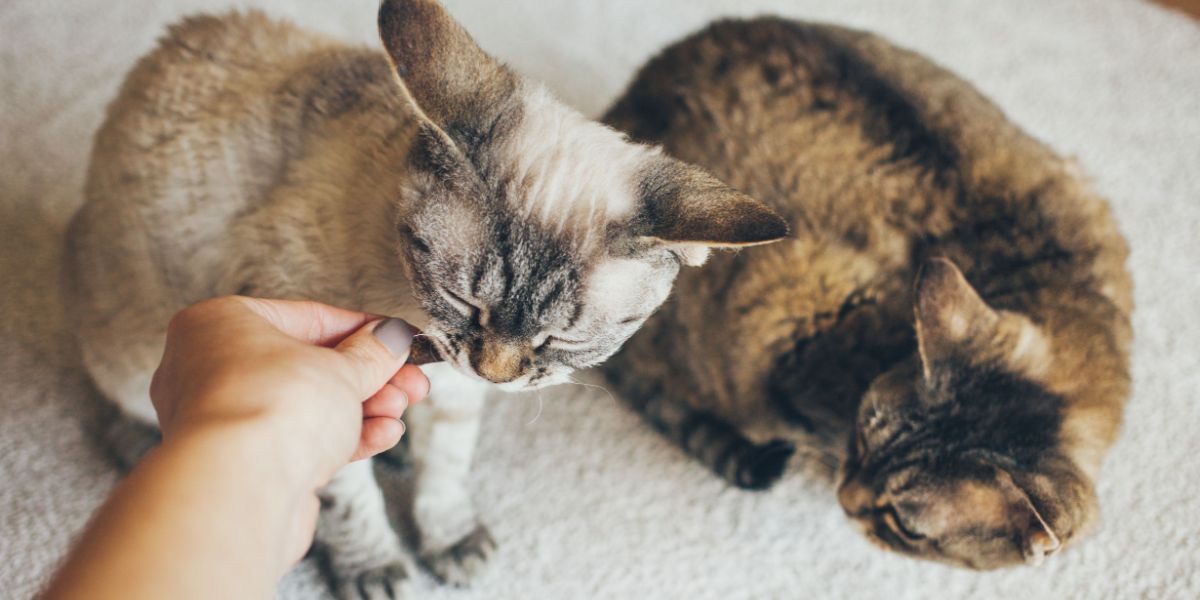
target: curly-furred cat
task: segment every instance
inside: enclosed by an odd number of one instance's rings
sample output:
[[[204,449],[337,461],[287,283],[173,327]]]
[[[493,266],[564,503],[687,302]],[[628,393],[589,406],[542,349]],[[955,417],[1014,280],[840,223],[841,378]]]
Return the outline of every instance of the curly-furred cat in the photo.
[[[1096,516],[1094,481],[1103,456],[1115,438],[1129,391],[1131,280],[1125,268],[1127,247],[1104,200],[1091,191],[1072,165],[1021,131],[970,85],[926,59],[865,32],[768,18],[721,22],[671,47],[645,66],[605,120],[643,142],[660,143],[673,156],[702,165],[782,213],[794,231],[793,239],[754,252],[716,257],[703,271],[681,274],[674,296],[604,369],[621,392],[669,437],[736,486],[764,489],[779,478],[798,442],[844,456],[838,498],[847,514],[876,542],[900,552],[980,569],[1040,559],[1079,536]]]
[[[434,0],[388,0],[379,8],[380,33],[386,52],[350,46],[254,13],[194,17],[172,27],[159,46],[131,71],[96,138],[83,207],[70,228],[70,298],[86,366],[102,394],[133,416],[153,423],[147,387],[162,350],[166,325],[173,312],[200,299],[234,293],[313,300],[403,318],[421,327],[446,364],[426,367],[433,384],[430,401],[412,408],[407,418],[417,468],[414,513],[422,562],[441,580],[463,582],[481,565],[494,544],[476,517],[465,483],[486,386],[519,391],[562,382],[574,370],[596,364],[612,354],[664,300],[681,265],[703,263],[710,246],[743,246],[773,241],[787,232],[778,215],[706,173],[584,118],[491,57]],[[343,597],[392,597],[407,577],[401,542],[391,527],[368,461],[346,467],[322,493],[324,504],[317,534]]]

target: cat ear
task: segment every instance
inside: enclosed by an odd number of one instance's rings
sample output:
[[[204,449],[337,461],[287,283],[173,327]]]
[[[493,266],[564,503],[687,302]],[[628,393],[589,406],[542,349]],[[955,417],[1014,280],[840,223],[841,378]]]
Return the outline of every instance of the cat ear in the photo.
[[[396,72],[414,101],[431,120],[443,129],[463,128],[476,131],[489,123],[495,112],[514,92],[518,84],[515,75],[482,50],[460,24],[435,0],[384,0],[378,14],[379,34]]]
[[[788,227],[785,221],[769,207],[727,186],[702,169],[671,159],[664,159],[644,174],[639,191],[642,204],[641,220],[648,226],[643,235],[667,246],[679,255],[685,264],[696,266],[704,262],[711,247],[731,248],[762,244],[780,240],[788,234]]]
[[[930,378],[933,365],[958,353],[976,336],[995,327],[999,320],[999,315],[987,305],[965,278],[959,269],[948,259],[939,257],[926,260],[917,278],[915,294],[916,329],[920,354],[926,379]]]
[[[1023,557],[1027,564],[1036,565],[1041,564],[1045,557],[1058,549],[1061,545],[1059,538],[1052,530],[1046,520],[1034,505],[1027,492],[1018,485],[1007,471],[997,468],[997,477],[999,485],[1008,503],[1011,521],[1016,531],[1017,542],[1020,546]]]

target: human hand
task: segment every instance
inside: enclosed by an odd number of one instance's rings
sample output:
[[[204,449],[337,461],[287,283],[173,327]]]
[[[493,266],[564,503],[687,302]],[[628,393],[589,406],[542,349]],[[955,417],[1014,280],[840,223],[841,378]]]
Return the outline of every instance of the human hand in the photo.
[[[298,559],[310,541],[318,507],[314,491],[350,460],[365,458],[396,445],[405,429],[399,419],[408,404],[426,396],[430,383],[417,367],[405,364],[414,331],[400,320],[377,321],[378,317],[310,302],[273,301],[242,297],[224,297],[200,303],[178,313],[169,326],[163,359],[152,380],[151,394],[164,436],[164,445],[189,437],[220,437],[219,447],[230,447],[231,460],[267,459],[283,477],[283,484],[305,496],[298,508],[291,552]]]
[[[242,297],[225,297],[202,302],[178,313],[169,326],[164,357],[152,380],[151,395],[166,439],[178,431],[211,423],[251,420],[276,427],[270,431],[307,446],[315,472],[329,475],[348,461],[366,458],[396,445],[405,429],[399,419],[409,403],[427,395],[429,382],[417,367],[405,364],[413,330],[398,320],[378,321],[378,317],[311,302],[274,301]]]
[[[404,366],[414,331],[403,322],[311,303],[228,297],[206,301],[179,312],[170,324],[164,354],[150,389],[165,441],[136,466],[101,507],[43,594],[47,599],[104,598],[266,597],[286,568],[301,558],[311,543],[319,507],[316,491],[347,461],[369,456],[396,444],[404,430],[399,420],[408,403],[426,396],[430,383],[415,366]]]

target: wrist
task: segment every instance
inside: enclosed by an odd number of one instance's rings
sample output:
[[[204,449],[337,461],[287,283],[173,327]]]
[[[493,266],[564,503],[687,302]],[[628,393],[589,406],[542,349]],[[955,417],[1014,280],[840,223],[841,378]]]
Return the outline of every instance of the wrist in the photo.
[[[290,441],[282,425],[267,417],[239,417],[219,419],[203,419],[180,426],[165,434],[161,450],[165,453],[187,455],[215,466],[227,467],[252,476],[253,492],[282,501],[313,492],[319,484],[318,477],[313,474],[315,469],[304,460],[305,453],[288,451]]]
[[[338,405],[338,390],[331,390],[319,380],[308,385],[292,372],[280,372],[264,379],[261,372],[255,377],[216,376],[209,378],[202,389],[192,390],[188,396],[171,404],[177,408],[171,415],[160,412],[165,441],[180,436],[229,436],[231,449],[242,449],[245,460],[265,460],[285,475],[293,490],[297,484],[306,486],[309,491],[324,484],[353,454],[361,426],[361,407],[358,415]]]

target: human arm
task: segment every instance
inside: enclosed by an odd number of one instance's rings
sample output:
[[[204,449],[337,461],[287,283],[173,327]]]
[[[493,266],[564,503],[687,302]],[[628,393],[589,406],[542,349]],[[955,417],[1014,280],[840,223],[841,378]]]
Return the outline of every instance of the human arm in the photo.
[[[367,457],[396,444],[404,428],[398,420],[409,400],[425,396],[429,383],[415,366],[403,366],[412,332],[396,320],[377,322],[377,317],[312,303],[282,302],[233,297],[205,302],[183,311],[171,323],[163,359],[150,389],[165,440],[121,483],[95,517],[44,594],[48,598],[269,597],[279,576],[304,553],[311,541],[319,504],[314,492],[349,460]]]

